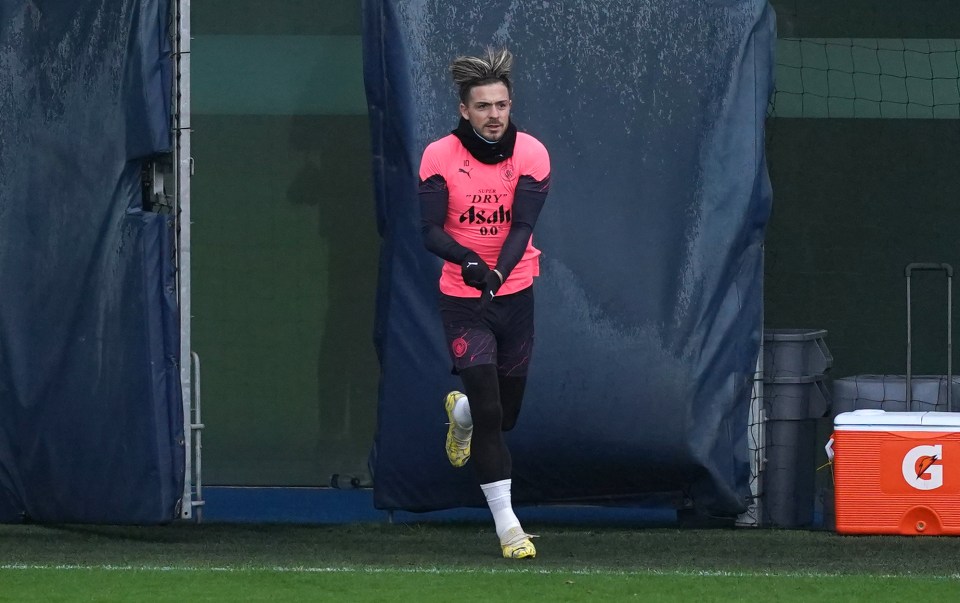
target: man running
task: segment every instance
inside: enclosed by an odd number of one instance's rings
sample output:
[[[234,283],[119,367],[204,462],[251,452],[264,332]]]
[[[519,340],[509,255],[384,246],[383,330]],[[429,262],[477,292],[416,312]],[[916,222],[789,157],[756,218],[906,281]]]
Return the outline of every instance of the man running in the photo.
[[[449,423],[446,444],[447,459],[456,467],[463,467],[472,455],[478,480],[494,519],[504,558],[533,558],[537,551],[513,511],[511,500],[512,459],[502,433],[514,428],[521,408],[534,337],[533,278],[539,275],[539,250],[532,245],[532,232],[548,192],[550,176],[549,156],[544,146],[532,136],[518,131],[510,119],[512,88],[510,77],[513,57],[509,51],[488,49],[484,57],[460,56],[451,65],[452,78],[459,91],[461,121],[452,133],[430,144],[424,152],[419,173],[419,193],[424,243],[428,250],[445,260],[440,277],[440,312],[455,373],[460,376],[465,394],[455,391],[447,394],[444,404]]]

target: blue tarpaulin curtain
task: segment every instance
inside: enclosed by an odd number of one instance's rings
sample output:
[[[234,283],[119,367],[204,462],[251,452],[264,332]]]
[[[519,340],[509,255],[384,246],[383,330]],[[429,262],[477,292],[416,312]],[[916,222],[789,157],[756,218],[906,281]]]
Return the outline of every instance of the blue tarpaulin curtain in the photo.
[[[183,419],[178,365],[179,339],[171,217],[142,210],[144,160],[171,150],[169,0],[81,0],[63,3],[14,0],[0,8],[0,217],[0,522],[160,523],[175,519],[184,481]]]
[[[543,253],[542,274],[536,285],[537,333],[528,391],[517,428],[508,437],[514,464],[514,499],[522,504],[585,501],[613,504],[659,495],[687,497],[700,510],[730,516],[744,511],[749,496],[748,413],[762,326],[762,240],[772,201],[764,155],[764,115],[771,90],[775,21],[772,9],[762,0],[620,0],[588,2],[489,0],[477,2],[370,0],[364,3],[364,65],[372,126],[381,263],[375,338],[382,369],[377,433],[371,459],[377,507],[418,511],[484,504],[472,471],[451,469],[444,456],[443,394],[456,387],[436,309],[438,261],[423,249],[418,230],[417,169],[423,148],[455,127],[457,99],[447,68],[454,56],[480,52],[486,45],[507,46],[515,53],[513,121],[542,141],[552,155],[552,190],[533,238]]]

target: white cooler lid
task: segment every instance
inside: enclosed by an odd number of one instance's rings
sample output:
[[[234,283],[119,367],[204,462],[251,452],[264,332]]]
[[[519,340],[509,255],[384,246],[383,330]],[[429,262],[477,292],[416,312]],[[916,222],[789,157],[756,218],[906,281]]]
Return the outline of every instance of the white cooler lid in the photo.
[[[960,428],[960,413],[944,412],[897,412],[874,409],[862,409],[849,412],[839,413],[834,420],[834,426],[841,428],[845,426],[857,427],[874,426],[882,426],[943,427]]]

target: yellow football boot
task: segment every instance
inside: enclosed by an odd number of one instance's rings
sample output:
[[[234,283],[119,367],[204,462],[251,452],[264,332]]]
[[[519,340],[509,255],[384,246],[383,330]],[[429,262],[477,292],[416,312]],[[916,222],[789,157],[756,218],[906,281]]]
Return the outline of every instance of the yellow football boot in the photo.
[[[468,429],[461,426],[456,423],[453,413],[457,400],[466,396],[458,391],[452,391],[445,398],[444,406],[448,419],[448,430],[446,440],[446,452],[449,462],[455,467],[463,467],[469,460],[471,452],[472,426]],[[454,436],[454,429],[467,434],[465,442]]]
[[[531,558],[536,558],[536,549],[531,540],[532,535],[524,533],[521,528],[517,527],[509,530],[505,535],[501,542],[502,553],[504,558],[515,559]]]

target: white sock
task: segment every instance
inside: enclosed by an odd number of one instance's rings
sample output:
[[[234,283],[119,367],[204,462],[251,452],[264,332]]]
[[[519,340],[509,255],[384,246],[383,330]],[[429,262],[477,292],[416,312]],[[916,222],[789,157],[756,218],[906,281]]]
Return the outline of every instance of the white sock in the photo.
[[[519,533],[523,533],[520,523],[512,508],[511,497],[511,491],[512,479],[508,479],[480,485],[494,518],[497,535],[502,544],[509,544],[503,539],[511,529],[517,528]]]
[[[473,424],[469,406],[469,402],[467,396],[461,396],[456,402],[452,413],[455,424],[453,432],[454,438],[464,442],[468,441],[471,437]]]

